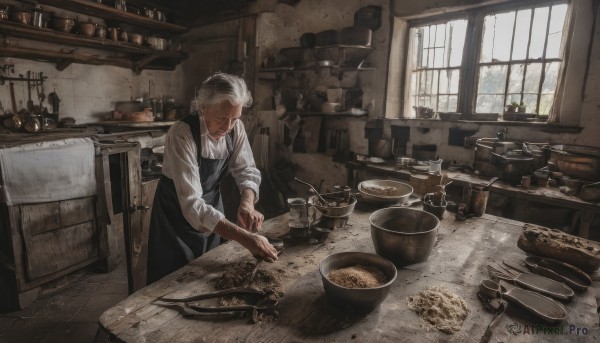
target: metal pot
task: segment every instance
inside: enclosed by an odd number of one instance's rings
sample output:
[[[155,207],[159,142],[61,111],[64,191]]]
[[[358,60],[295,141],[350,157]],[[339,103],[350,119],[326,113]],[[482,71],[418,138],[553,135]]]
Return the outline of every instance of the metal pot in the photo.
[[[32,14],[27,12],[21,11],[15,11],[17,12],[12,12],[10,16],[12,21],[18,22],[27,25],[31,25],[32,19]]]
[[[535,169],[535,162],[533,158],[524,156],[514,157],[492,153],[492,158],[491,163],[502,171],[502,177],[500,177],[514,185],[520,184],[522,176],[531,174]]]
[[[371,235],[375,249],[378,255],[382,256],[390,260],[397,266],[404,266],[426,261],[430,254],[435,243],[440,222],[436,216],[430,213],[420,210],[408,208],[392,207],[376,210],[369,218],[371,229]]]
[[[394,144],[394,139],[376,139],[370,138],[368,142],[368,147],[369,155],[372,156],[381,158],[386,159],[390,159],[392,156],[392,148]]]
[[[151,49],[160,51],[164,51],[166,47],[166,40],[167,39],[150,36],[145,38],[147,44]]]
[[[41,119],[40,121],[41,116],[37,115],[30,115],[26,120],[23,126],[26,131],[32,133],[39,132],[42,128]]]
[[[549,154],[548,161],[555,163],[559,170],[564,174],[575,178],[590,179],[596,179],[600,178],[600,149],[592,147],[580,146],[556,145],[548,148]]]
[[[143,36],[139,34],[135,33],[131,33],[129,36],[129,41],[137,45],[142,45],[143,43]]]
[[[63,32],[70,33],[75,25],[75,21],[73,19],[54,16],[52,19],[52,28],[55,30]]]
[[[96,36],[103,39],[106,38],[107,34],[107,28],[102,26],[97,26],[96,31]]]
[[[144,15],[149,18],[152,19],[154,19],[154,10],[148,8],[144,8]]]
[[[83,23],[79,23],[79,34],[84,36],[93,37],[96,32],[96,30],[97,24],[90,22],[81,22]]]
[[[118,41],[119,39],[119,28],[111,27],[110,27],[106,30],[108,30],[109,38],[114,41]]]

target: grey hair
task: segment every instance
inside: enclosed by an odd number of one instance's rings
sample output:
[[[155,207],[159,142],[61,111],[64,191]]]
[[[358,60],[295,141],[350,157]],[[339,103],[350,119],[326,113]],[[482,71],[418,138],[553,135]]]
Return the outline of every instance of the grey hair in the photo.
[[[200,105],[205,105],[209,106],[215,104],[227,101],[234,105],[242,105],[242,107],[249,107],[252,103],[253,100],[245,81],[240,77],[235,75],[223,73],[215,73],[204,81],[198,92],[198,101]]]

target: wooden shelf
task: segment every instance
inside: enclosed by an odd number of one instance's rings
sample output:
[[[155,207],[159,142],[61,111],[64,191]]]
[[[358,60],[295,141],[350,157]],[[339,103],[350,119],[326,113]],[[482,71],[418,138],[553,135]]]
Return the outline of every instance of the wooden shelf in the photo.
[[[0,32],[6,35],[16,37],[51,43],[63,44],[73,46],[81,46],[106,50],[117,51],[127,53],[132,53],[145,54],[158,52],[145,47],[125,42],[115,41],[108,39],[103,39],[95,37],[89,37],[47,29],[39,28],[19,23],[7,21],[0,21]]]
[[[139,46],[131,43],[115,41],[93,37],[88,37],[45,29],[8,21],[0,21],[0,33],[6,37],[12,37],[23,38],[35,41],[80,47],[84,47],[126,54],[126,57],[102,56],[94,55],[77,52],[54,51],[35,48],[18,47],[10,44],[10,40],[5,39],[0,48],[1,56],[31,59],[38,59],[56,62],[58,70],[64,70],[70,63],[79,63],[99,65],[112,65],[121,67],[130,68],[139,73],[143,69],[150,69],[171,70],[187,56],[181,52],[173,51],[157,51],[143,46]]]
[[[151,19],[144,16],[131,13],[113,8],[105,4],[98,3],[90,0],[40,0],[37,2],[56,7],[57,7],[75,12],[82,13],[99,18],[137,25],[146,28],[174,33],[182,33],[188,30],[186,27],[166,22],[162,22],[157,20]]]

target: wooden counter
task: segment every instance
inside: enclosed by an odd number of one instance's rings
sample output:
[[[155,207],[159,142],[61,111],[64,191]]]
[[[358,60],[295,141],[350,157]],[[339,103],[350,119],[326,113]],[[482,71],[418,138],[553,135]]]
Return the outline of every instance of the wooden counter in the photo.
[[[554,187],[540,187],[532,186],[528,189],[513,186],[506,182],[502,181],[496,181],[491,188],[491,192],[514,198],[517,203],[515,207],[527,212],[530,202],[545,204],[580,211],[580,222],[577,234],[581,237],[585,238],[589,238],[591,224],[595,216],[600,214],[600,204],[596,203],[586,202],[575,196],[566,195],[560,192],[558,188]],[[410,180],[411,172],[405,169],[400,169],[398,165],[382,164],[365,164],[352,161],[345,164],[348,169],[348,177],[347,184],[355,188],[357,181],[354,174],[359,170],[363,170],[371,173],[403,180],[407,181]],[[490,178],[456,171],[444,170],[443,173],[447,175],[454,185],[464,186],[470,183],[473,185],[485,185]]]
[[[318,270],[319,262],[328,254],[344,251],[374,252],[368,222],[369,212],[360,203],[344,229],[335,229],[324,244],[288,246],[277,262],[272,264],[262,263],[261,267],[283,274],[282,283],[285,294],[280,300],[278,318],[274,321],[249,324],[248,319],[210,320],[200,317],[184,317],[174,309],[156,306],[153,302],[160,296],[183,297],[214,290],[210,285],[210,280],[221,276],[224,270],[236,264],[254,260],[250,253],[235,242],[224,244],[161,280],[140,290],[104,313],[100,318],[100,326],[117,341],[138,342],[390,342],[479,341],[492,317],[483,307],[477,296],[478,283],[487,277],[486,265],[492,262],[505,260],[518,265],[526,255],[515,246],[523,223],[487,215],[457,223],[450,214],[441,222],[437,242],[428,261],[398,270],[398,276],[386,300],[375,311],[363,316],[341,312],[327,302]],[[588,334],[584,336],[566,335],[523,334],[511,335],[506,326],[516,323],[522,326],[539,323],[536,319],[524,313],[515,304],[510,304],[507,312],[496,325],[490,342],[505,341],[517,342],[542,341],[547,342],[582,341],[598,341],[600,337],[596,298],[600,291],[596,281],[594,286],[565,305],[568,315],[563,325],[584,329]],[[459,333],[450,335],[436,331],[428,332],[420,326],[418,316],[407,307],[407,297],[432,286],[444,286],[464,299],[470,312]],[[263,232],[271,236],[282,236],[288,232],[287,214],[264,222]]]

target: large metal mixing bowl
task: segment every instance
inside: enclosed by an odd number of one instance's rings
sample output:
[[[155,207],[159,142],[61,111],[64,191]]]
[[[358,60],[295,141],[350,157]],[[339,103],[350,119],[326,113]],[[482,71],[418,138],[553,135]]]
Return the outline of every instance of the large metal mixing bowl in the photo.
[[[409,185],[404,183],[390,180],[368,180],[362,182],[357,186],[362,199],[369,203],[378,204],[384,204],[405,203],[413,192],[413,188]],[[392,195],[380,195],[369,192],[369,188],[388,188],[391,187],[396,188]]]
[[[421,210],[408,208],[396,208],[392,207],[378,210],[372,213],[369,219],[371,226],[371,235],[375,249],[377,253],[393,262],[397,266],[404,266],[426,261],[430,254],[435,243],[438,229],[440,221],[435,215]]]
[[[361,252],[343,252],[330,255],[324,258],[321,262],[319,267],[325,292],[328,298],[337,305],[345,308],[349,308],[357,312],[365,313],[374,310],[387,296],[391,287],[397,276],[397,269],[391,262],[380,256],[374,254]],[[379,269],[386,275],[388,282],[378,287],[370,288],[347,288],[334,283],[327,278],[330,272],[341,268],[354,266],[356,265],[372,266]]]

